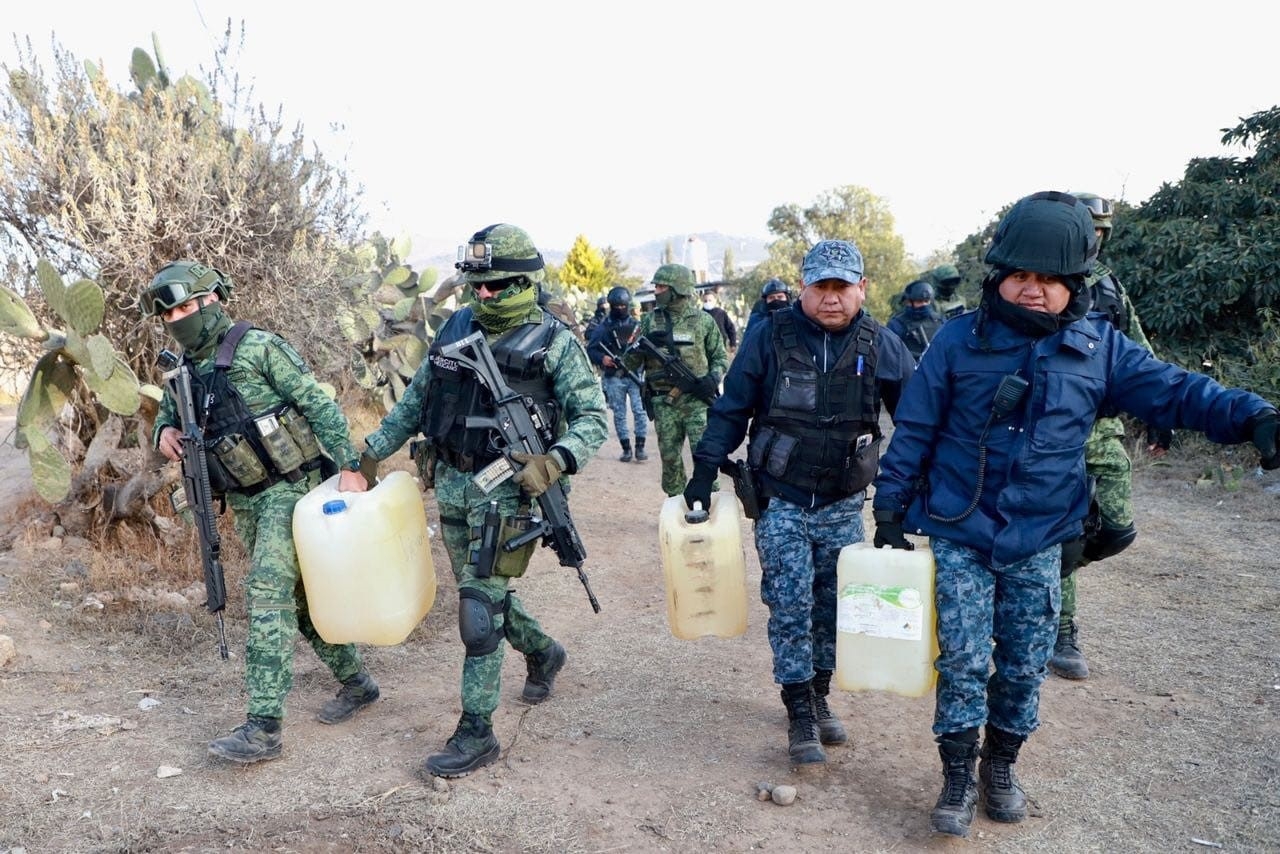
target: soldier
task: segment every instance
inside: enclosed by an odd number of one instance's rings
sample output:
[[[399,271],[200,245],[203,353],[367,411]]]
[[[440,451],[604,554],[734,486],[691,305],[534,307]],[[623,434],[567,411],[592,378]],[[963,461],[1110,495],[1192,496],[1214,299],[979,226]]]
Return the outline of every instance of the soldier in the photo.
[[[1277,410],[1262,398],[1162,362],[1090,311],[1091,298],[1085,284],[1098,248],[1089,208],[1068,193],[1040,192],[1019,200],[999,223],[985,261],[992,267],[983,282],[980,307],[943,325],[906,388],[896,414],[895,430],[874,486],[875,544],[911,549],[903,530],[928,535],[935,560],[939,676],[933,729],[943,765],[944,786],[930,818],[935,832],[966,837],[981,789],[987,816],[998,822],[1018,822],[1026,817],[1026,797],[1012,769],[1022,744],[1037,727],[1039,694],[1057,632],[1063,544],[1081,537],[1089,497],[1084,473],[1085,443],[1099,410],[1118,407],[1162,428],[1189,427],[1220,443],[1255,442],[1266,469],[1280,467],[1276,444]],[[979,751],[979,727],[987,731]]]
[[[698,380],[697,387],[682,388],[657,358],[632,352],[626,359],[628,367],[634,370],[644,366],[646,406],[650,409],[657,434],[662,465],[661,485],[667,496],[681,495],[686,479],[683,452],[686,437],[692,449],[700,439],[705,428],[708,407],[718,394],[719,382],[728,364],[724,339],[711,316],[702,310],[695,298],[695,286],[692,272],[681,264],[664,264],[657,269],[652,278],[655,294],[656,309],[641,318],[639,333],[672,356],[678,357]]]
[[[956,267],[951,264],[944,264],[925,272],[924,277],[933,283],[935,294],[935,303],[934,307],[937,313],[945,319],[950,319],[963,313],[966,309],[965,301],[955,293],[962,282],[962,277]]]
[[[1113,414],[1101,413],[1085,445],[1086,472],[1096,483],[1096,500],[1101,528],[1088,539],[1065,547],[1061,572],[1062,601],[1057,640],[1048,666],[1051,671],[1063,678],[1080,680],[1088,677],[1090,668],[1078,642],[1076,570],[1092,561],[1112,556],[1125,549],[1136,537],[1131,492],[1131,462],[1124,447],[1125,424]],[[1092,298],[1092,311],[1101,313],[1120,331],[1149,351],[1153,351],[1129,297],[1111,270],[1096,261],[1093,270],[1085,281]],[[1112,230],[1112,210],[1109,201],[1093,194],[1080,193],[1074,195],[1090,209],[1101,252]],[[1172,441],[1172,431],[1149,428],[1150,452],[1155,456],[1164,455]]]
[[[796,766],[826,761],[822,746],[846,742],[846,732],[827,704],[835,664],[837,583],[836,566],[840,548],[863,539],[862,509],[865,489],[876,472],[881,433],[878,423],[881,401],[892,416],[902,385],[911,377],[915,363],[897,336],[879,326],[863,308],[867,285],[858,248],[847,241],[821,241],[808,252],[802,265],[803,292],[793,308],[772,311],[746,339],[725,380],[725,394],[711,408],[706,431],[694,452],[694,473],[683,493],[690,509],[697,501],[707,508],[718,468],[750,433],[747,461],[766,505],[754,529],[762,572],[760,593],[770,612],[768,633],[773,655],[773,673],[789,718],[789,757]]]
[[[365,670],[353,644],[332,645],[320,638],[310,621],[292,534],[293,506],[318,482],[321,464],[342,464],[339,490],[364,491],[366,483],[341,410],[323,391],[303,359],[284,339],[243,322],[233,324],[223,307],[235,284],[226,274],[203,264],[185,260],[163,266],[139,298],[144,317],[160,317],[193,368],[197,415],[205,424],[212,487],[234,511],[235,529],[251,561],[245,584],[248,602],[245,683],[249,699],[246,723],[207,745],[211,755],[246,764],[280,757],[285,698],[292,684],[292,665],[295,636],[300,631],[343,687],[316,715],[322,724],[343,722],[379,698],[379,688]],[[292,440],[293,429],[274,431],[293,443],[284,453],[263,440],[256,421],[271,414],[279,423],[300,417],[333,460],[327,460],[317,451],[305,460],[307,444]],[[181,424],[172,396],[166,392],[154,425],[153,443],[168,460],[179,461],[183,454]]]
[[[910,283],[902,293],[903,309],[894,315],[887,325],[905,344],[917,363],[945,319],[933,307],[934,289],[927,281],[917,280]]]
[[[461,689],[462,715],[444,749],[425,758],[425,774],[457,778],[496,760],[501,750],[492,728],[492,715],[499,701],[504,640],[525,656],[527,674],[521,697],[526,704],[544,702],[567,659],[566,650],[543,630],[508,586],[525,572],[535,544],[499,556],[492,568],[475,565],[486,508],[496,500],[504,531],[512,532],[516,516],[527,515],[533,500],[564,474],[576,474],[595,453],[607,435],[604,398],[584,349],[572,333],[539,303],[539,284],[545,279],[544,260],[527,233],[511,224],[495,224],[475,233],[458,265],[469,293],[469,304],[455,312],[433,340],[426,358],[399,402],[367,439],[366,456],[375,461],[387,458],[420,431],[435,459],[434,482],[443,537],[459,592],[459,631],[465,650]],[[511,459],[524,465],[513,477],[485,492],[473,477],[498,458],[487,430],[466,427],[467,416],[493,415],[492,399],[471,371],[441,354],[442,347],[481,330],[510,386],[533,398],[559,438],[542,456],[515,452]]]
[[[601,367],[604,375],[602,381],[605,397],[613,414],[615,431],[622,448],[620,462],[630,462],[633,458],[628,418],[629,409],[634,420],[635,444],[634,458],[638,463],[648,460],[645,446],[647,437],[648,421],[641,398],[642,385],[636,375],[621,368],[617,362],[635,337],[639,324],[630,311],[632,296],[625,287],[616,286],[608,292],[609,315],[597,327],[588,345],[587,353],[593,363]]]
[[[767,316],[770,312],[787,307],[790,303],[790,293],[786,284],[778,278],[770,278],[762,288],[761,296],[752,308],[744,333],[752,328],[753,324]]]

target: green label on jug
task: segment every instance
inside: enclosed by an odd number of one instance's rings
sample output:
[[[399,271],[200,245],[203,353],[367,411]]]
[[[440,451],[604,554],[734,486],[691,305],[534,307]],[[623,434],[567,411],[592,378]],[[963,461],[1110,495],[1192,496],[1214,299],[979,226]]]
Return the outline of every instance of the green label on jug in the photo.
[[[853,583],[845,585],[839,594],[837,617],[837,631],[891,639],[920,640],[923,636],[924,610],[922,596],[917,588]]]

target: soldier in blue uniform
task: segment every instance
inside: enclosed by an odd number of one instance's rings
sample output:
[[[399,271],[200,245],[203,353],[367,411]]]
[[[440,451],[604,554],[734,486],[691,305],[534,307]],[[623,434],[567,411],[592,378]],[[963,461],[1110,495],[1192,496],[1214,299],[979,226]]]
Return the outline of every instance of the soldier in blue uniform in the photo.
[[[1055,643],[1060,600],[1059,575],[1063,545],[1081,538],[1088,503],[1084,448],[1099,410],[1114,406],[1160,429],[1191,428],[1222,444],[1254,441],[1266,469],[1280,467],[1276,445],[1277,411],[1268,401],[1158,360],[1099,315],[1085,316],[1091,304],[1086,279],[1093,267],[1098,243],[1089,209],[1069,193],[1039,192],[1017,202],[999,224],[985,260],[990,265],[979,309],[946,322],[923,357],[897,409],[894,433],[875,483],[875,544],[910,549],[903,530],[930,536],[936,564],[939,657],[934,731],[943,765],[944,786],[930,818],[935,832],[966,837],[981,792],[988,818],[1016,823],[1026,816],[1026,798],[1012,768],[1025,739],[1037,728],[1039,693]],[[979,727],[987,731],[979,751]]]

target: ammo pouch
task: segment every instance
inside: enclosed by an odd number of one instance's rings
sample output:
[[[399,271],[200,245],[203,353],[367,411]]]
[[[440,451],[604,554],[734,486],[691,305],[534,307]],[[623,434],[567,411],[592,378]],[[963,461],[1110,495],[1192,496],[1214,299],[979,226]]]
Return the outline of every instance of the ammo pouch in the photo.
[[[765,426],[750,441],[747,464],[751,469],[768,473],[771,477],[794,487],[819,495],[847,497],[865,488],[874,478],[877,472],[881,438],[871,433],[865,433],[857,437],[850,455],[825,465],[810,456],[813,443],[803,443],[799,437]]]
[[[528,532],[532,526],[532,518],[527,512],[513,516],[503,517],[499,531],[499,546],[493,568],[493,575],[508,578],[519,578],[525,573],[538,542],[536,538],[511,552],[507,551],[502,545]]]
[[[214,457],[227,477],[226,491],[243,490],[257,486],[268,478],[267,470],[248,440],[241,433],[219,437],[210,448]],[[213,466],[210,465],[211,485],[213,480]]]

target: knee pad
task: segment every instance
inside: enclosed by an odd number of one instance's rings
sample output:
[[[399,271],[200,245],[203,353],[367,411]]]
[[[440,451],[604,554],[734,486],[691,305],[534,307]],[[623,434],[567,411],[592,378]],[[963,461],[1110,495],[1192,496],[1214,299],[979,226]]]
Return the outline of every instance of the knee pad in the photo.
[[[1084,548],[1084,557],[1090,561],[1098,561],[1115,555],[1126,549],[1136,539],[1136,528],[1132,523],[1123,528],[1113,528],[1102,526],[1094,533],[1086,537]]]
[[[493,603],[483,591],[464,587],[459,592],[459,632],[468,657],[488,655],[496,650],[505,636],[504,628],[495,626],[494,616],[505,612],[506,596],[501,602]]]

